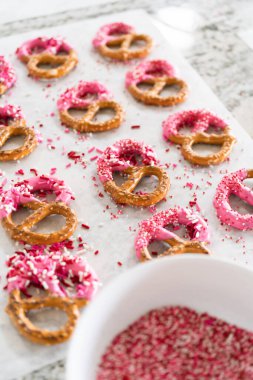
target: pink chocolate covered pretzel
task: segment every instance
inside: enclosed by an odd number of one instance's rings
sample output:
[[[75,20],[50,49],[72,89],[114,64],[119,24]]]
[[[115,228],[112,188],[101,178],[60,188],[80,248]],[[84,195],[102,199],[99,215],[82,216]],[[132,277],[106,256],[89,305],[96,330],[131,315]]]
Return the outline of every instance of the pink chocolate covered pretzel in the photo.
[[[243,181],[248,178],[253,178],[253,170],[242,169],[224,176],[217,188],[214,200],[214,206],[216,210],[217,215],[221,222],[225,224],[236,228],[240,230],[253,230],[253,215],[247,214],[244,215],[232,209],[229,200],[230,195],[233,194],[237,196],[247,203],[253,206],[253,190],[243,184]]]
[[[120,140],[111,147],[106,148],[103,154],[98,160],[97,169],[99,177],[105,189],[117,203],[127,204],[140,207],[150,205],[158,202],[164,198],[169,188],[169,178],[164,170],[157,166],[158,164],[158,160],[152,148],[148,145],[129,139],[124,140]],[[139,194],[133,193],[134,190],[143,177],[153,175],[157,177],[159,181],[159,185],[152,193],[144,194]],[[113,172],[118,171],[129,176],[127,180],[122,186],[117,186],[113,179]],[[140,156],[142,161],[139,166],[135,156]]]
[[[41,176],[25,180],[16,184],[9,190],[5,191],[1,188],[0,201],[0,218],[5,229],[14,240],[22,241],[31,244],[36,244],[47,245],[63,241],[69,238],[73,233],[77,226],[77,219],[75,214],[68,205],[73,196],[72,191],[61,181],[52,177],[45,176]],[[33,227],[38,223],[49,216],[58,214],[63,216],[65,220],[65,226],[53,232],[45,234],[33,231]],[[15,223],[12,218],[12,213],[17,210],[18,206],[22,206],[33,210],[33,213],[31,214],[19,224]],[[37,191],[52,192],[56,195],[55,201],[51,202],[42,201],[32,194]]]
[[[5,56],[0,56],[0,95],[4,94],[5,92],[15,84],[16,80],[16,76],[15,71],[12,65],[8,62],[6,60],[4,57]]]
[[[39,37],[25,42],[16,50],[16,54],[19,59],[26,64],[30,75],[37,78],[47,79],[58,78],[67,74],[77,65],[78,61],[77,55],[71,46],[66,43],[63,39],[59,38]],[[50,64],[52,67],[48,69],[43,69],[39,67],[42,64]]]
[[[9,293],[9,302],[6,310],[10,317],[13,323],[21,334],[33,342],[48,345],[60,343],[68,339],[72,333],[79,315],[79,308],[83,306],[94,297],[99,284],[97,276],[88,263],[78,256],[74,256],[60,250],[46,251],[44,247],[40,246],[32,246],[16,253],[9,258],[7,262],[8,269],[7,278],[7,284],[6,288]],[[51,308],[60,309],[67,314],[67,321],[64,326],[57,330],[52,331],[35,326],[29,318],[28,312],[32,310],[40,310],[46,308]],[[29,288],[42,289],[45,291],[45,296],[40,293],[30,296]]]
[[[130,71],[126,74],[125,85],[129,92],[138,100],[146,104],[162,106],[172,106],[182,102],[186,99],[188,91],[187,85],[183,80],[176,78],[175,68],[168,62],[164,60],[153,60],[151,61],[147,61],[140,64],[134,69]],[[179,89],[175,95],[163,97],[161,94],[162,90],[168,86],[177,86]],[[139,87],[140,84],[146,84],[151,86],[151,88],[144,90]]]
[[[155,240],[164,241],[170,245],[170,248],[160,255],[161,256],[183,253],[209,253],[205,245],[209,240],[209,233],[207,224],[201,216],[187,209],[178,207],[159,213],[148,219],[141,222],[139,231],[135,241],[135,246],[137,257],[142,261],[151,260],[152,256],[148,249],[150,243]],[[180,238],[173,232],[164,227],[171,225],[176,230],[179,225],[185,225],[190,238],[189,242]]]
[[[123,118],[123,110],[119,104],[112,100],[112,95],[105,86],[96,81],[90,82],[80,81],[77,86],[66,90],[60,97],[57,103],[57,105],[62,123],[81,132],[96,132],[108,130],[119,127]],[[113,110],[115,114],[112,119],[102,122],[97,122],[93,120],[99,110],[109,108]],[[71,109],[82,109],[87,111],[82,118],[77,118],[71,115],[69,111]]]
[[[136,34],[135,29],[131,26],[121,22],[116,22],[109,24],[105,25],[100,28],[92,42],[94,47],[99,51],[101,55],[110,58],[124,61],[139,58],[143,58],[148,55],[151,49],[152,45],[152,39],[148,36],[144,34]],[[137,47],[131,50],[130,47],[135,41],[141,41],[145,43],[144,46]]]
[[[182,111],[171,115],[163,122],[163,135],[165,139],[181,145],[181,150],[184,157],[189,161],[195,164],[202,165],[204,166],[218,164],[224,161],[229,155],[232,149],[235,139],[230,133],[230,129],[227,124],[222,119],[208,111],[204,110],[190,110],[186,111]],[[199,143],[217,145],[221,145],[220,151],[216,153],[207,155],[206,156],[200,155],[193,151],[192,146]],[[191,134],[181,134],[180,131],[184,127],[191,127]],[[223,132],[218,134],[214,133],[207,133],[210,127],[214,128],[217,132],[221,131]]]

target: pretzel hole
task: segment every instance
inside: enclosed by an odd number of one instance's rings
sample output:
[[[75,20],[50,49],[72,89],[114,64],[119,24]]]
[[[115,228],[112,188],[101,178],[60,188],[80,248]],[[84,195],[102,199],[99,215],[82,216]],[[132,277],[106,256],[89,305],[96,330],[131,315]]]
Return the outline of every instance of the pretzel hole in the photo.
[[[68,111],[69,115],[75,119],[81,120],[79,119],[81,119],[85,116],[87,112],[87,108],[79,109],[74,108],[70,108]]]
[[[129,47],[130,50],[138,50],[145,47],[147,44],[147,42],[143,39],[139,38],[135,38],[137,39],[134,39],[131,43]]]
[[[158,240],[153,240],[148,246],[148,251],[152,258],[156,258],[163,254],[164,252],[170,248],[171,248],[171,244],[170,246],[167,242]]]
[[[19,136],[10,136],[10,138],[2,145],[4,146],[0,146],[0,152],[2,151],[13,150],[21,147],[24,145],[25,137],[26,136],[21,135]]]
[[[137,84],[137,87],[140,91],[145,92],[152,90],[154,86],[153,84],[145,82],[141,82]]]
[[[219,152],[220,152],[222,144],[214,144],[216,145],[210,144],[198,143],[194,143],[192,146],[192,151],[200,156],[206,157],[206,156],[215,154]]]
[[[155,176],[144,176],[140,181],[134,190],[133,193],[141,195],[141,194],[150,193],[151,193],[157,188],[158,184],[158,178]]]
[[[98,123],[102,123],[110,120],[114,118],[116,114],[114,109],[107,107],[109,108],[101,108],[98,110],[93,118],[93,122],[94,121]]]
[[[37,64],[37,68],[41,69],[42,70],[48,70],[55,69],[61,66],[62,66],[62,62],[42,61],[44,62],[40,62]]]
[[[177,85],[169,85],[167,83],[159,93],[159,96],[165,98],[174,96],[178,95],[179,92],[181,88]]]
[[[253,205],[251,205],[243,200],[239,197],[233,194],[231,194],[229,198],[229,203],[232,209],[242,215],[246,215],[248,214],[252,215],[253,213]]]
[[[63,215],[56,214],[52,214],[50,215],[49,215],[39,222],[32,227],[31,230],[33,232],[45,234],[49,234],[55,232],[56,232],[61,229],[66,225],[66,220]]]
[[[27,312],[26,315],[29,319],[37,328],[41,329],[45,329],[51,331],[56,331],[65,325],[68,319],[66,313],[62,310],[58,308],[44,307],[46,308],[38,309],[34,309]]]
[[[112,41],[108,41],[106,44],[107,47],[111,50],[115,50],[115,51],[120,49],[122,45],[122,41],[115,40],[115,42],[113,39]]]

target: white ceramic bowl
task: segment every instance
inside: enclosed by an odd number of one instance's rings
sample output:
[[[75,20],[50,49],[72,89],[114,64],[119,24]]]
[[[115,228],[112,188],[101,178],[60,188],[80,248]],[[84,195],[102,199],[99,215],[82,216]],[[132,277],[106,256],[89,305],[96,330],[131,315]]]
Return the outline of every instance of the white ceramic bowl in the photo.
[[[200,255],[180,255],[156,260],[149,263],[140,264],[116,278],[104,288],[93,302],[86,309],[81,317],[71,343],[67,363],[67,380],[95,380],[98,363],[102,354],[115,335],[124,329],[142,315],[154,308],[170,305],[179,305],[191,307],[201,312],[205,311],[213,315],[253,331],[253,304],[252,300],[253,284],[253,271],[244,266]]]

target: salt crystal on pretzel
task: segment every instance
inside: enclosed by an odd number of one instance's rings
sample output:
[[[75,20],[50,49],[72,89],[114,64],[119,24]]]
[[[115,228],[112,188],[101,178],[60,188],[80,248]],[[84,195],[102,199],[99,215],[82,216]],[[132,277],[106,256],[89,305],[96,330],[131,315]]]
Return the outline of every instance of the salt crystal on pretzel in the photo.
[[[112,147],[106,148],[104,152],[97,161],[97,171],[100,179],[105,189],[117,203],[123,203],[141,207],[150,205],[158,202],[164,198],[169,189],[169,178],[166,172],[157,166],[158,164],[158,160],[152,148],[144,143],[129,139],[117,141]],[[142,178],[151,175],[158,176],[159,184],[156,190],[151,193],[140,195],[133,193],[134,190]],[[117,186],[113,179],[113,172],[120,171],[129,175],[127,182],[121,186]],[[136,161],[136,155],[141,157],[142,161],[141,165],[139,167]]]
[[[144,34],[137,34],[133,26],[120,22],[116,22],[109,24],[105,25],[100,28],[92,42],[94,47],[99,51],[101,55],[113,59],[125,61],[133,59],[142,58],[146,57],[149,53],[151,49],[152,45],[152,39],[148,35]],[[142,41],[145,43],[144,46],[137,47],[134,49],[130,49],[131,44],[137,41]],[[114,49],[110,48],[114,46]]]
[[[98,277],[86,261],[79,256],[73,256],[67,252],[57,251],[50,252],[46,251],[44,247],[38,246],[32,246],[32,248],[17,252],[8,259],[7,264],[8,268],[7,279],[7,290],[9,294],[9,302],[6,310],[14,324],[20,333],[28,339],[36,343],[43,344],[54,344],[61,343],[69,338],[73,331],[79,315],[79,308],[82,307],[93,298],[97,291],[99,284]],[[33,324],[26,313],[31,310],[42,309],[47,307],[60,309],[66,313],[68,318],[67,323],[58,330],[51,331],[46,329],[40,329]],[[45,290],[46,295],[30,295],[28,290],[32,287]]]
[[[10,63],[6,61],[5,57],[1,55],[0,58],[0,95],[4,94],[5,92],[15,84],[16,80],[16,76],[15,71],[13,67]]]
[[[126,74],[125,85],[129,92],[138,100],[149,105],[168,106],[172,106],[185,101],[188,93],[188,88],[186,83],[182,80],[177,78],[175,70],[171,64],[165,60],[153,60],[149,61],[143,62]],[[178,92],[174,95],[163,97],[160,92],[167,86],[175,86],[179,87]],[[151,89],[143,90],[137,85],[144,84],[152,85]]]
[[[181,145],[181,150],[184,158],[192,163],[204,166],[218,164],[224,161],[229,155],[235,142],[235,138],[230,133],[230,129],[226,122],[217,116],[206,110],[188,110],[186,111],[181,111],[171,115],[162,123],[163,129],[163,135],[166,141],[168,140]],[[207,155],[206,156],[200,155],[193,151],[192,146],[199,143],[215,145],[221,145],[220,151],[216,153]],[[189,134],[180,134],[180,129],[184,127],[190,127],[191,130]],[[214,133],[207,133],[210,127],[217,131],[221,131],[223,132],[218,134]]]
[[[57,102],[57,105],[62,123],[81,132],[100,132],[119,127],[123,119],[123,111],[120,105],[114,101],[112,95],[104,85],[96,81],[88,82],[80,81],[77,86],[66,90],[60,97]],[[93,120],[97,113],[100,109],[112,109],[115,114],[110,120],[99,122]],[[69,113],[69,109],[82,109],[87,111],[82,118],[76,118]]]
[[[213,203],[216,210],[217,215],[221,222],[227,225],[231,226],[240,230],[253,230],[253,215],[249,214],[241,214],[237,211],[232,208],[229,201],[229,197],[233,194],[237,196],[247,203],[253,206],[253,190],[243,184],[243,181],[248,178],[253,178],[253,170],[242,169],[235,172],[229,174],[223,177],[216,190],[214,201]]]
[[[71,46],[65,42],[62,38],[58,38],[38,37],[39,38],[32,39],[25,42],[16,50],[16,54],[19,59],[26,64],[29,72],[31,76],[38,78],[42,78],[46,79],[57,78],[61,77],[67,74],[77,65],[78,61],[77,55]],[[57,67],[53,67],[49,69],[43,69],[39,68],[39,64],[48,64],[57,65]]]
[[[209,240],[209,233],[207,224],[201,216],[187,209],[179,207],[177,207],[156,214],[150,218],[141,222],[139,231],[135,240],[135,246],[137,257],[143,261],[152,259],[152,257],[148,250],[149,244],[154,240],[167,241],[172,246],[164,253],[160,255],[163,256],[168,254],[189,253],[209,253],[203,243],[207,243]],[[168,225],[176,226],[179,225],[184,225],[189,233],[190,241],[185,241],[181,239],[173,232],[165,228]]]

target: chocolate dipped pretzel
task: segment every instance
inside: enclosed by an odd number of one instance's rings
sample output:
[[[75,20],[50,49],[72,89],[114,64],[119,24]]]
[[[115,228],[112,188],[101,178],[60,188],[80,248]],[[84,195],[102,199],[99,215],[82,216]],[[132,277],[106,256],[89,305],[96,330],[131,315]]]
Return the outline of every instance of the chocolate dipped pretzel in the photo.
[[[117,141],[112,147],[107,148],[98,160],[97,167],[99,177],[107,193],[109,193],[116,203],[140,207],[146,207],[157,203],[165,197],[170,187],[170,180],[165,170],[158,166],[158,161],[154,152],[150,146],[144,144],[130,139]],[[159,182],[155,190],[149,193],[141,194],[134,193],[135,189],[141,180],[147,176],[156,176]],[[126,176],[126,181],[120,186],[117,185],[113,179],[113,173],[117,171]],[[142,160],[142,164],[138,165],[135,158],[135,155],[139,155]]]
[[[6,310],[11,320],[21,335],[34,343],[46,345],[52,345],[61,343],[69,339],[75,327],[79,314],[79,309],[84,306],[92,299],[96,292],[98,287],[98,278],[88,263],[78,256],[71,255],[67,252],[56,251],[46,252],[43,247],[36,246],[21,252],[17,252],[8,259],[7,264],[8,268],[7,279],[7,290],[9,294],[9,300]],[[51,330],[35,326],[29,317],[28,313],[33,310],[39,311],[46,308],[63,310],[67,317],[67,321],[63,326],[56,330]],[[38,293],[32,296],[29,292],[31,287],[41,290],[44,290],[45,294]]]
[[[146,57],[149,53],[151,49],[152,45],[152,38],[145,34],[137,34],[132,26],[126,24],[124,23],[116,22],[114,23],[108,24],[101,27],[93,40],[93,45],[99,52],[102,56],[117,60],[123,61],[127,61],[133,59],[137,59]],[[134,43],[141,41],[145,45],[134,48],[131,48]]]
[[[17,56],[22,62],[26,64],[29,74],[33,77],[41,79],[50,79],[59,78],[64,76],[74,69],[78,62],[78,58],[76,53],[73,48],[61,39],[43,37],[39,37],[25,42],[16,51]],[[40,65],[51,65],[51,68],[41,68]]]
[[[23,145],[17,148],[8,150],[0,150],[0,161],[5,161],[18,160],[30,154],[36,147],[38,143],[38,134],[36,137],[35,131],[31,128],[27,127],[24,117],[21,111],[20,107],[16,107],[12,105],[7,105],[0,108],[0,147],[3,147],[6,142],[13,137],[18,136],[23,136],[25,137]]]
[[[136,255],[140,261],[145,261],[152,260],[153,256],[150,252],[148,248],[152,241],[162,241],[168,244],[170,247],[157,257],[163,257],[169,255],[173,255],[187,253],[193,253],[208,254],[209,252],[205,244],[209,241],[209,233],[207,224],[201,216],[187,209],[179,207],[175,208],[166,210],[156,214],[150,218],[141,222],[140,227],[135,242]],[[174,232],[166,228],[164,228],[169,225],[175,228],[181,225],[185,226],[189,235],[189,239],[185,240],[181,238]]]
[[[65,125],[81,132],[101,132],[113,129],[118,128],[122,122],[123,118],[123,111],[121,106],[111,98],[113,97],[108,90],[101,84],[95,81],[93,82],[88,82],[80,81],[77,87],[67,89],[60,97],[57,103],[61,122]],[[94,120],[98,112],[103,109],[109,109],[113,110],[115,114],[111,119],[100,122]],[[71,115],[69,109],[86,110],[86,112],[82,118],[77,118]]]
[[[0,56],[0,95],[2,95],[15,84],[16,80],[16,76],[15,71],[12,65],[8,62],[6,60],[4,57],[5,56]]]
[[[10,189],[5,192],[1,187],[0,198],[0,219],[2,219],[2,224],[8,233],[14,240],[21,241],[31,244],[36,244],[47,245],[66,240],[73,234],[77,226],[77,219],[75,214],[68,205],[73,196],[72,191],[61,181],[52,177],[44,176],[40,176],[25,180],[16,184]],[[62,215],[65,219],[65,226],[58,230],[47,234],[34,232],[32,228],[41,221],[51,215]],[[20,224],[16,224],[13,220],[12,213],[17,210],[19,206],[25,207],[35,211],[26,218]],[[53,192],[57,195],[55,201],[48,203],[40,200],[32,194],[37,191]]]
[[[188,94],[188,86],[183,80],[176,77],[175,70],[173,66],[164,60],[153,60],[151,61],[147,61],[140,64],[133,70],[127,73],[125,83],[126,87],[133,97],[145,104],[159,106],[172,106],[184,102]],[[176,94],[163,97],[161,93],[165,87],[170,87],[175,86],[179,88]],[[142,84],[151,85],[150,89],[143,89],[139,87]]]
[[[229,126],[220,118],[205,110],[191,110],[187,111],[182,111],[169,116],[163,123],[163,135],[165,139],[181,145],[181,151],[185,159],[194,164],[197,164],[202,166],[217,165],[223,162],[229,155],[236,140],[231,134]],[[205,144],[218,145],[222,147],[219,152],[207,155],[206,156],[200,155],[193,151],[193,146],[198,143]],[[186,126],[191,127],[191,133],[186,135],[184,134],[180,134],[180,129]],[[208,133],[208,128],[213,127],[217,132],[221,130],[221,133]]]

